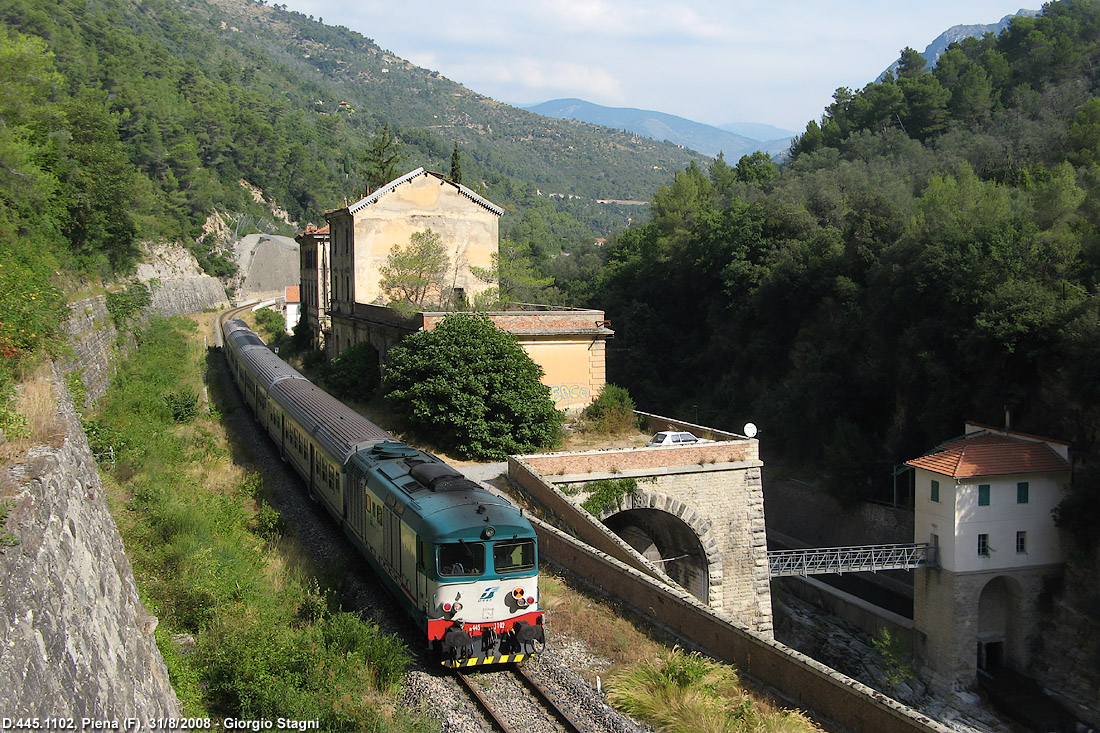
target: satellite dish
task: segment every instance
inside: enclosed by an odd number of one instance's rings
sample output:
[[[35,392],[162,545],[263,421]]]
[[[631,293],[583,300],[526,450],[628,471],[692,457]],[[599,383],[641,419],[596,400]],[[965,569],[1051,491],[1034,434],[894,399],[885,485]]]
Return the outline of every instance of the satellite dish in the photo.
[[[745,424],[743,428],[743,434],[748,437],[752,438],[756,436],[758,432],[757,426],[754,423],[750,422]]]

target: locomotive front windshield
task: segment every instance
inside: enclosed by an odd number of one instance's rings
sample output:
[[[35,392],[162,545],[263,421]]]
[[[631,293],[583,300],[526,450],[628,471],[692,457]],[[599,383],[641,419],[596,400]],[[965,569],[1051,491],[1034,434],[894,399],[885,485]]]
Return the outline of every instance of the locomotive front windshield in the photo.
[[[485,571],[485,552],[483,543],[463,543],[454,543],[438,545],[438,568],[440,576],[463,576],[480,575]]]
[[[498,541],[494,546],[493,551],[494,569],[499,573],[506,573],[524,571],[533,569],[535,565],[535,544],[533,539],[523,539],[508,541]]]

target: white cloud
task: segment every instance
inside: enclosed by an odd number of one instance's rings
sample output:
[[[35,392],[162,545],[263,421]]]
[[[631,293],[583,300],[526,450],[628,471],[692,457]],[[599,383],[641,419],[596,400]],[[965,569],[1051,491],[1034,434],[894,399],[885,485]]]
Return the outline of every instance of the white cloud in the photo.
[[[501,101],[528,103],[559,97],[581,97],[600,104],[653,109],[705,122],[762,121],[798,129],[819,116],[837,86],[862,87],[894,60],[904,45],[922,48],[950,26],[963,23],[991,23],[1018,9],[1016,0],[927,0],[921,5],[891,3],[878,0],[790,0],[769,4],[739,0],[470,0],[464,3],[424,0],[404,5],[387,0],[286,0],[291,8],[357,30],[396,54]]]

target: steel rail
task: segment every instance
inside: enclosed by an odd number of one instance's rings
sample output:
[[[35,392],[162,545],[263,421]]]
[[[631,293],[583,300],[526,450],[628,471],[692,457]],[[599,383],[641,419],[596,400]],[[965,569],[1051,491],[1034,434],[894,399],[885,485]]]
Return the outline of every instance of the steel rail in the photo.
[[[556,703],[541,685],[540,685],[521,667],[516,666],[515,672],[519,678],[535,695],[544,707],[551,711],[560,723],[571,733],[583,733],[583,729],[564,711]]]
[[[498,730],[502,733],[513,733],[515,732],[501,719],[497,715],[494,709],[475,687],[465,672],[456,670],[455,675],[459,682],[474,699],[483,712],[488,716]]]
[[[544,710],[548,711],[567,733],[584,733],[584,729],[577,724],[565,711],[561,709],[545,689],[540,685],[519,665],[510,665],[497,671],[510,671],[530,691],[537,702]],[[520,733],[528,728],[521,724],[510,725],[498,716],[492,706],[474,685],[465,672],[456,671],[456,675],[460,683],[472,696],[497,729],[503,733]]]

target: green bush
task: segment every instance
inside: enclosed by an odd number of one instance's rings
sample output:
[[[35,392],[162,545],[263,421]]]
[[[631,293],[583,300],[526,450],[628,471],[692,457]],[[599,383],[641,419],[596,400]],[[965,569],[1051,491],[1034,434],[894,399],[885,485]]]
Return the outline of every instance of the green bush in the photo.
[[[123,289],[106,294],[106,307],[119,329],[124,329],[130,321],[140,316],[152,301],[152,293],[148,285],[139,281],[128,283]]]
[[[285,334],[286,328],[286,320],[282,313],[270,308],[263,308],[255,312],[255,316],[256,324],[269,336],[276,336]]]
[[[582,507],[591,514],[598,517],[604,511],[619,506],[621,497],[634,494],[637,489],[637,481],[633,478],[623,478],[619,479],[601,479],[587,483],[584,489],[593,493],[583,502]]]
[[[434,329],[413,334],[391,350],[382,374],[388,397],[414,428],[441,447],[471,458],[502,459],[508,454],[525,453],[554,444],[559,438],[564,415],[554,408],[549,389],[539,381],[543,373],[511,335],[497,328],[486,316],[479,314],[450,314]]]
[[[599,395],[584,411],[582,415],[587,422],[587,428],[593,432],[602,433],[612,433],[637,428],[637,419],[634,413],[635,405],[627,389],[609,383],[604,386]]]
[[[163,397],[172,419],[178,423],[189,423],[198,415],[198,395],[192,391],[169,392]]]
[[[380,382],[379,354],[376,348],[368,342],[361,342],[347,349],[329,363],[325,373],[325,383],[337,397],[364,402],[368,401],[375,394]]]
[[[0,553],[3,553],[3,548],[18,546],[19,542],[5,527],[6,522],[11,509],[11,504],[9,500],[0,501]]]
[[[80,370],[75,370],[65,375],[65,382],[71,398],[74,408],[78,412],[82,412],[85,408],[88,395],[87,388],[83,380]]]

